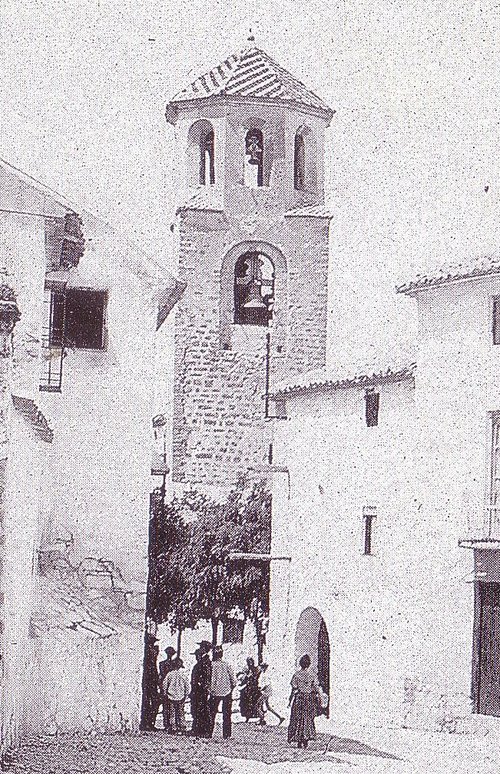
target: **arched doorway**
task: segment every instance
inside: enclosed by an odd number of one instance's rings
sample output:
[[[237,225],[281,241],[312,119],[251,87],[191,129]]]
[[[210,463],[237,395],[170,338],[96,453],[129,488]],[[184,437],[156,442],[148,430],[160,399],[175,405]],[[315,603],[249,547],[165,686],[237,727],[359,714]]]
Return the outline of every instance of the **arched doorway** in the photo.
[[[316,608],[309,607],[302,611],[297,624],[295,642],[295,654],[297,662],[305,653],[311,657],[311,668],[316,672],[320,686],[326,695],[330,698],[330,645],[327,627],[323,618]],[[328,718],[328,708],[326,714]]]

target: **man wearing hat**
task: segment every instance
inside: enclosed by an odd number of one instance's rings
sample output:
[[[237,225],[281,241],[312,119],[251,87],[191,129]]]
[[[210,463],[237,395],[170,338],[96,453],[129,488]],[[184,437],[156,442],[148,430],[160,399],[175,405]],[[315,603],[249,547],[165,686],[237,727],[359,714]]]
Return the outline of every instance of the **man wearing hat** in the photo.
[[[209,692],[211,680],[212,663],[210,659],[211,643],[205,640],[198,643],[199,647],[195,652],[196,662],[191,674],[191,714],[193,719],[192,734],[197,737],[208,738],[211,736],[211,721],[209,697]]]
[[[230,738],[232,733],[232,723],[231,719],[232,707],[232,692],[236,686],[236,682],[233,669],[227,662],[223,660],[223,648],[219,646],[214,649],[213,653],[212,672],[210,690],[211,730],[211,735],[213,734],[216,715],[218,711],[221,700],[222,702],[223,728],[223,738],[226,739]]]

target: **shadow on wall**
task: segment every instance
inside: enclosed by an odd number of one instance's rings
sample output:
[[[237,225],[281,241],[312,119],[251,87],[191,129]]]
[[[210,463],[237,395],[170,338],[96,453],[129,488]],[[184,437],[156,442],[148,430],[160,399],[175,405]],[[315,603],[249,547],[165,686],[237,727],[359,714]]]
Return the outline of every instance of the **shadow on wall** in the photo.
[[[23,725],[25,734],[70,732],[79,729],[90,733],[134,730],[138,729],[139,723],[142,672],[145,589],[139,584],[125,584],[121,570],[108,558],[88,557],[77,563],[72,561],[74,538],[70,536],[55,539],[39,551],[39,606],[32,616],[28,646],[31,673],[28,677],[28,684],[37,685],[37,692],[32,692]]]

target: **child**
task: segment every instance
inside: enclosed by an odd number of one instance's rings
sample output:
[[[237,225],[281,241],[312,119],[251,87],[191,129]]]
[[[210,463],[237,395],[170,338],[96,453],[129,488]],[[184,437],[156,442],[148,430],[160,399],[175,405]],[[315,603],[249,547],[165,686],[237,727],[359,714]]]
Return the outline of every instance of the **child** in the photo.
[[[284,722],[285,718],[279,715],[270,705],[270,698],[272,694],[272,675],[267,663],[262,663],[260,667],[259,683],[260,691],[260,725],[265,725],[264,712],[267,711],[274,715],[279,720],[278,725],[280,725]]]
[[[188,676],[184,668],[183,662],[180,658],[176,658],[174,663],[174,667],[165,677],[162,684],[164,698],[167,703],[167,707],[168,725],[167,730],[171,733],[185,733],[186,727],[184,705],[190,693],[190,685]]]

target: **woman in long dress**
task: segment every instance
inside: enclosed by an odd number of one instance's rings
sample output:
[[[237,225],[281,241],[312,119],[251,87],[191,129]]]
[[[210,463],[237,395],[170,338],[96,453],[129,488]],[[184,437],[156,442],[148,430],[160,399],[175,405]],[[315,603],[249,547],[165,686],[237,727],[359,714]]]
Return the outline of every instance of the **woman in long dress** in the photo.
[[[260,673],[260,669],[255,664],[253,658],[247,658],[247,667],[243,672],[239,673],[241,690],[240,697],[240,714],[247,719],[247,723],[250,718],[260,717],[259,708],[260,692],[258,682]]]
[[[310,671],[311,660],[309,655],[303,655],[299,662],[301,669],[294,674],[291,681],[292,690],[290,695],[291,713],[290,722],[288,730],[288,743],[297,742],[299,748],[307,748],[309,740],[316,740],[316,733],[314,719],[317,713],[319,690],[318,678]]]

